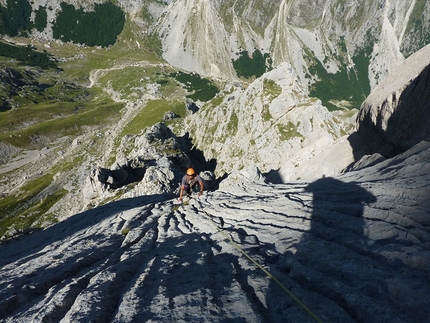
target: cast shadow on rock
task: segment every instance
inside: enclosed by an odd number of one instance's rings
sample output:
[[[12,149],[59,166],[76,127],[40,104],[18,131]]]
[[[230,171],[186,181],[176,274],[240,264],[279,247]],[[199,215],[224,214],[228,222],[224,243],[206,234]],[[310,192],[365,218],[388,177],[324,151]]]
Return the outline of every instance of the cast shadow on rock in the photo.
[[[294,252],[289,251],[280,256],[275,266],[280,274],[285,275],[280,278],[300,300],[307,305],[315,315],[324,321],[337,322],[352,322],[356,319],[360,320],[360,310],[348,303],[347,298],[348,293],[360,293],[362,286],[357,285],[360,275],[353,272],[357,268],[357,263],[366,262],[369,246],[365,231],[364,205],[376,202],[376,197],[357,183],[351,182],[345,182],[332,178],[321,178],[308,185],[304,190],[312,194],[312,199],[310,225],[308,231],[304,232],[299,242],[293,245]],[[279,286],[273,283],[268,298],[273,301],[279,300],[281,295],[285,295],[285,299],[278,303],[278,312],[276,318],[293,317],[291,321],[298,320],[306,322],[312,322],[313,318],[295,302],[280,290]],[[384,281],[375,280],[376,289],[383,290],[387,288]]]
[[[401,91],[400,98],[397,93],[387,94],[387,99],[378,106],[378,115],[373,115],[369,112],[363,116],[358,129],[358,132],[364,140],[367,148],[371,150],[371,153],[379,153],[387,158],[391,158],[409,149],[423,140],[426,140],[430,135],[430,124],[428,121],[430,118],[430,93],[428,84],[430,75],[430,65],[427,65],[417,77]],[[384,120],[385,116],[392,112],[388,120]],[[386,123],[385,127],[380,125]]]
[[[187,131],[183,136],[178,138],[181,145],[182,150],[187,154],[190,159],[191,165],[183,165],[183,167],[196,167],[200,171],[208,170],[209,171],[214,172],[217,166],[217,162],[215,158],[208,160],[204,154],[204,152],[193,145],[192,139]]]
[[[207,302],[206,306],[222,305],[227,294],[227,290],[232,286],[233,281],[237,279],[237,275],[232,271],[233,265],[238,263],[238,257],[227,253],[214,253],[215,249],[219,252],[221,248],[214,242],[212,243],[211,234],[190,233],[175,237],[168,237],[163,243],[149,253],[147,257],[151,264],[145,275],[146,279],[133,289],[134,298],[139,300],[137,307],[143,309],[133,316],[133,321],[140,322],[160,319],[159,314],[161,309],[164,313],[177,312],[178,302],[184,302],[183,306],[193,306],[192,301],[188,304],[191,295],[198,293],[208,294],[205,298]],[[207,320],[202,314],[190,312],[185,314],[184,320],[191,322],[199,322]],[[168,301],[164,304],[164,308],[154,307],[150,305],[160,297],[160,289],[162,294]],[[236,318],[234,322],[246,322],[245,318]]]
[[[205,183],[205,190],[213,191],[218,189],[220,182],[227,178],[228,174],[224,174],[223,176],[216,178],[215,177],[214,173],[217,167],[217,161],[215,158],[207,159],[203,151],[197,148],[193,145],[192,140],[188,132],[179,138],[180,143],[183,150],[189,158],[189,163],[181,166],[184,174],[187,168],[192,167],[196,169],[197,173],[203,175]],[[211,176],[204,176],[208,171]]]
[[[49,265],[36,266],[30,274],[16,278],[13,285],[3,289],[0,295],[5,301],[0,304],[0,317],[19,311],[26,311],[25,307],[31,307],[32,303],[47,293],[56,285],[82,275],[84,277],[86,272],[92,268],[99,268],[97,272],[118,262],[120,255],[117,251],[121,249],[124,242],[125,236],[120,226],[117,233],[110,231],[103,233],[103,230],[95,230],[89,231],[99,223],[111,217],[118,217],[124,212],[131,209],[161,202],[173,197],[171,194],[164,194],[125,199],[100,206],[77,214],[59,223],[42,230],[5,241],[0,244],[0,268],[13,263],[18,266],[33,262],[39,259],[43,263],[49,260]],[[69,246],[63,253],[60,246],[64,243]],[[115,223],[121,224],[125,219],[113,219]],[[143,213],[137,216],[144,220],[147,215]],[[55,252],[53,248],[58,248],[59,252]],[[83,279],[88,283],[91,274],[88,279]]]
[[[123,211],[140,206],[148,205],[152,203],[157,203],[175,197],[171,194],[157,194],[125,199],[105,204],[105,205],[81,212],[45,229],[34,232],[28,235],[19,236],[0,243],[0,267],[11,262],[24,258],[41,250],[58,241],[62,241],[74,235],[77,231],[84,230],[91,227],[97,223],[102,221]],[[9,245],[13,245],[13,248],[8,248]]]

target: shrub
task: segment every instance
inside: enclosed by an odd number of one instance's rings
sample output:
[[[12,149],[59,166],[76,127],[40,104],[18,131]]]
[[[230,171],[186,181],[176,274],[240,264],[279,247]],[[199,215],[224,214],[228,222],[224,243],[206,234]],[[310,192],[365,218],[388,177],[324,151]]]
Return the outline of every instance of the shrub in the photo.
[[[47,15],[46,8],[41,6],[39,6],[39,9],[35,11],[35,28],[40,32],[42,32],[47,26]]]
[[[242,77],[249,78],[253,76],[258,77],[262,75],[271,68],[271,59],[269,54],[262,54],[259,50],[255,50],[251,58],[246,50],[241,52],[237,60],[232,60],[237,76]]]
[[[200,100],[201,101],[206,102],[214,98],[219,91],[219,90],[209,79],[203,78],[198,74],[194,73],[189,74],[180,71],[176,73],[171,73],[170,76],[174,78],[179,82],[183,84],[188,91],[193,93],[187,96],[194,101]]]
[[[32,27],[30,19],[31,15],[32,9],[29,3],[25,0],[7,0],[6,5],[8,6],[5,8],[0,6],[0,33],[9,35],[9,36],[13,37],[18,35],[20,31],[29,31]]]
[[[24,64],[32,66],[38,66],[44,69],[53,68],[57,67],[56,63],[52,60],[52,56],[44,52],[38,52],[32,49],[30,45],[26,46],[16,46],[0,42],[0,55],[5,57],[14,58],[18,60]]]
[[[94,12],[86,12],[81,8],[77,10],[72,5],[61,2],[61,11],[58,15],[55,23],[53,27],[53,37],[66,42],[71,41],[75,43],[85,44],[89,46],[99,46],[106,47],[115,43],[117,37],[124,27],[125,22],[125,18],[124,14],[120,8],[109,2],[101,4],[96,4]]]

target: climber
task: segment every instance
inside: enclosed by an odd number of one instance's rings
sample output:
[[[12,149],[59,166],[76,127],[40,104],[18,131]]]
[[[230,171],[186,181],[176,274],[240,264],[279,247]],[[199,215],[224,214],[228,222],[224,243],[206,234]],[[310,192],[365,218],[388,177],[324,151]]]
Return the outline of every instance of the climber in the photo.
[[[182,201],[184,192],[189,195],[191,195],[191,193],[198,184],[199,187],[199,191],[198,196],[201,196],[203,192],[204,188],[204,184],[202,178],[198,175],[196,173],[194,169],[192,168],[188,168],[186,172],[186,176],[185,174],[182,179],[180,192],[179,201]]]

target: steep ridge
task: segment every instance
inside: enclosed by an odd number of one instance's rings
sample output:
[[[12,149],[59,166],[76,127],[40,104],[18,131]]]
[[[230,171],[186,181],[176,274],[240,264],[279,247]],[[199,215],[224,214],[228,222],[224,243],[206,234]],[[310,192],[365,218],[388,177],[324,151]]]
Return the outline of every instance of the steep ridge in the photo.
[[[428,285],[430,250],[429,158],[430,142],[424,141],[405,153],[375,166],[334,178],[322,178],[315,181],[276,185],[264,184],[262,176],[252,171],[232,174],[220,184],[220,189],[176,207],[172,196],[158,195],[137,197],[110,203],[76,215],[63,222],[46,229],[2,244],[0,250],[0,293],[1,297],[0,318],[3,322],[133,322],[141,321],[164,322],[180,321],[219,322],[230,320],[245,320],[249,322],[315,322],[309,312],[326,322],[425,322],[429,316]],[[305,304],[309,313],[292,298],[283,287]],[[276,281],[268,277],[256,263],[272,274]]]
[[[319,1],[253,0],[168,0],[160,1],[156,0],[140,1],[120,0],[114,3],[134,28],[133,33],[135,37],[128,45],[143,50],[158,46],[158,40],[152,39],[150,44],[146,43],[145,37],[158,35],[161,47],[156,49],[173,66],[208,76],[226,79],[237,79],[232,60],[236,60],[245,50],[251,55],[256,49],[271,57],[270,61],[275,67],[284,62],[290,63],[306,89],[312,90],[317,82],[339,82],[338,77],[345,78],[361,88],[365,96],[406,57],[423,47],[428,41],[430,3],[420,1],[388,1],[370,0],[363,2],[346,2],[342,0]],[[28,36],[43,42],[49,48],[51,42],[62,43],[63,35],[56,32],[58,23],[74,24],[72,21],[56,21],[66,19],[61,13],[66,8],[73,8],[82,13],[90,13],[107,0],[87,1],[64,0],[40,1],[21,1],[25,5],[29,21]],[[361,98],[359,92],[352,90],[354,106]],[[3,7],[7,7],[7,2],[3,1]],[[76,42],[83,41],[77,37]],[[318,88],[316,92],[325,91]],[[349,93],[343,99],[347,100]]]
[[[329,113],[324,107],[326,102],[316,92],[309,98],[309,84],[315,81],[315,71],[332,75],[347,66],[348,75],[354,75],[354,55],[365,48],[366,56],[364,67],[367,75],[370,54],[370,76],[379,72],[373,61],[380,58],[384,62],[393,62],[393,67],[402,57],[398,50],[408,54],[413,51],[409,46],[419,47],[426,38],[427,15],[429,3],[370,0],[360,4],[336,0],[326,1],[234,1],[163,1],[149,0],[144,2],[124,0],[115,2],[127,15],[127,24],[117,43],[110,48],[91,48],[71,45],[70,50],[81,53],[72,57],[77,63],[73,68],[84,66],[93,70],[76,82],[102,88],[112,100],[126,102],[126,111],[114,129],[96,130],[86,133],[69,143],[65,137],[61,142],[51,142],[45,151],[25,151],[22,159],[15,147],[1,145],[0,155],[8,156],[8,165],[2,165],[2,174],[23,167],[19,175],[5,175],[1,181],[2,196],[14,196],[17,188],[31,178],[35,179],[65,157],[80,155],[86,160],[70,172],[69,178],[62,171],[53,175],[56,183],[31,200],[37,202],[52,194],[52,188],[66,187],[69,192],[51,210],[54,217],[62,219],[85,208],[80,189],[93,167],[111,168],[116,157],[115,146],[122,138],[116,138],[135,112],[146,107],[148,100],[159,99],[171,102],[170,90],[157,92],[159,87],[158,81],[171,86],[159,77],[167,65],[162,64],[150,88],[139,86],[147,80],[140,75],[149,73],[149,63],[116,55],[109,64],[100,69],[97,63],[89,68],[81,51],[114,53],[124,45],[128,52],[148,50],[144,38],[157,32],[161,38],[163,55],[174,65],[194,71],[197,65],[201,73],[221,77],[214,82],[220,86],[222,93],[207,104],[196,102],[202,109],[175,129],[180,135],[190,135],[194,145],[209,160],[217,162],[217,176],[249,165],[256,165],[265,173],[283,166],[282,181],[303,177],[303,173],[314,177],[314,162],[308,159],[314,156],[329,155],[328,145],[337,144],[340,136],[351,132],[354,109],[344,118],[335,113]],[[255,48],[271,55],[274,68],[261,78],[237,81],[232,63],[243,49],[251,53]],[[47,11],[47,24],[44,31],[28,31],[37,47],[62,56],[54,47],[62,47],[61,40],[51,45],[53,24],[61,9],[60,1],[52,0],[46,10],[42,10],[44,1],[31,1],[32,20],[36,10]],[[91,136],[105,141],[106,149],[101,159],[88,155],[86,146],[94,144]],[[94,10],[94,2],[65,0],[83,12]],[[329,172],[317,170],[318,175],[335,173],[352,162],[350,151],[346,150],[343,167],[330,167]],[[133,80],[116,77],[121,70],[128,71],[130,66],[136,67],[136,76]],[[422,22],[423,32],[410,33],[416,26],[415,21]],[[297,165],[302,165],[306,162],[312,166],[296,173]],[[130,196],[143,193],[130,187]],[[352,107],[341,100],[333,105]],[[119,197],[121,193],[113,192],[108,198]],[[61,61],[67,61],[71,57],[56,57]],[[387,33],[381,33],[381,20]],[[324,83],[324,77],[318,75],[318,81]],[[186,94],[184,90],[179,96],[181,101]],[[391,67],[384,68],[381,78]],[[9,160],[10,155],[17,155],[14,160]],[[140,84],[136,87],[129,87],[135,83]],[[396,58],[391,60],[393,50]],[[342,85],[349,85],[348,79]],[[360,90],[360,97],[365,91]]]
[[[0,320],[7,322],[71,322],[202,321],[301,322],[314,321],[309,311],[323,321],[346,322],[425,322],[429,316],[428,285],[429,235],[429,141],[423,141],[401,155],[370,168],[336,177],[278,185],[267,184],[259,172],[246,166],[258,164],[264,172],[277,167],[282,159],[301,162],[294,153],[303,148],[308,156],[318,153],[323,144],[331,144],[343,131],[319,101],[307,98],[305,88],[298,84],[288,64],[284,63],[244,89],[232,85],[232,94],[219,106],[214,104],[201,109],[184,129],[192,131],[208,158],[216,158],[222,170],[236,170],[220,183],[220,188],[179,207],[173,195],[147,190],[153,182],[145,181],[123,195],[123,199],[77,214],[56,225],[0,244]],[[332,49],[326,42],[312,40],[317,33],[307,31],[302,17],[311,17],[314,24],[320,23],[319,14],[307,15],[306,7],[312,8],[312,2],[282,2],[285,18],[292,18],[286,29],[281,18],[278,22],[280,30],[295,31],[297,44],[303,41],[321,61]],[[198,27],[210,40],[212,31],[222,30],[214,4],[224,3],[227,9],[230,1],[189,1],[196,6],[190,12],[211,21],[207,28],[199,22]],[[384,11],[389,36],[403,39],[407,31],[401,23],[390,25],[398,13],[393,8],[400,5],[399,17],[409,16],[416,2],[387,2]],[[253,1],[234,1],[239,16],[253,20]],[[339,8],[348,18],[361,17],[353,7]],[[221,69],[213,61],[200,65],[217,74]],[[179,22],[186,28],[191,20],[171,15]],[[339,11],[325,7],[323,17],[329,17]],[[247,48],[253,48],[250,33],[243,37]],[[250,24],[241,25],[239,34],[254,28]],[[171,1],[171,5],[188,7],[186,1]],[[293,299],[287,289],[307,306],[307,310]],[[194,53],[190,62],[196,64],[203,57]],[[271,38],[258,38],[258,44],[266,46]],[[330,71],[336,71],[336,62],[326,62]],[[254,19],[257,25],[264,26],[268,20]],[[131,144],[143,142],[138,137],[129,139]],[[396,53],[400,45],[387,41],[392,47]],[[270,279],[262,269],[268,270],[277,280]],[[180,44],[187,53],[188,41]],[[179,50],[176,57],[188,58]],[[300,50],[300,45],[284,47]],[[246,256],[261,264],[261,269]],[[208,52],[217,48],[206,46]],[[138,145],[140,156],[144,148]],[[367,1],[369,7],[377,2]],[[205,121],[209,126],[199,128]],[[280,139],[284,134],[290,141]]]
[[[283,62],[291,63],[302,84],[306,87],[322,77],[321,71],[314,73],[318,65],[329,74],[334,74],[347,67],[350,74],[368,74],[368,81],[371,90],[400,63],[404,60],[404,54],[409,55],[418,49],[413,29],[417,27],[414,20],[428,10],[428,4],[422,5],[416,2],[386,1],[347,2],[338,0],[328,1],[237,1],[186,1],[176,0],[167,6],[156,27],[161,37],[163,48],[163,57],[174,66],[214,77],[232,78],[236,77],[231,60],[237,59],[239,51],[245,50],[251,53],[257,49],[270,54],[275,66]]]
[[[430,73],[430,44],[423,48],[409,57],[401,66],[381,83],[378,87],[363,103],[357,118],[357,131],[365,141],[369,151],[379,153],[387,157],[391,157],[410,148],[430,135],[430,98],[428,88]]]
[[[194,0],[190,1],[175,1],[168,7],[158,23],[159,34],[164,35],[163,44],[163,57],[174,66],[178,67],[185,70],[197,72],[204,75],[210,75],[214,77],[235,78],[235,73],[230,59],[231,55],[228,41],[229,36],[226,32],[222,23],[213,5],[214,1],[207,1]]]
[[[217,176],[252,165],[256,165],[263,173],[277,168],[288,162],[290,174],[294,171],[295,166],[319,153],[341,136],[346,133],[343,126],[335,116],[322,106],[321,101],[307,96],[291,66],[284,63],[252,82],[246,89],[234,84],[226,87],[223,101],[216,105],[210,103],[202,106],[199,112],[187,119],[180,131],[188,131],[193,139],[193,143],[202,151],[208,160],[213,159],[217,161]]]

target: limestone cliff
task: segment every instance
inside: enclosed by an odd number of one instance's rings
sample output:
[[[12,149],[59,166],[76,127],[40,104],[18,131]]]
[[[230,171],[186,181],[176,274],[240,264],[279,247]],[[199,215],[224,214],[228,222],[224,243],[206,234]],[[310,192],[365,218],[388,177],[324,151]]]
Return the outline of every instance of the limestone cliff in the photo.
[[[225,88],[228,93],[221,104],[205,104],[199,111],[184,122],[183,131],[189,131],[195,145],[203,151],[207,159],[217,159],[217,174],[229,173],[233,170],[238,170],[250,165],[255,165],[265,172],[276,169],[288,161],[291,171],[303,161],[320,152],[346,133],[339,122],[318,100],[309,98],[290,65],[285,63],[253,82],[245,89],[232,83],[230,88]]]
[[[346,81],[353,84],[349,89],[345,87],[344,92],[350,92],[343,97],[338,93],[328,98],[336,107],[340,104],[335,100],[346,100],[358,108],[358,101],[363,100],[378,83],[392,71],[408,56],[428,43],[430,3],[418,1],[391,1],[369,0],[364,2],[347,2],[339,0],[322,1],[252,0],[239,1],[229,0],[212,0],[139,1],[121,0],[116,2],[133,25],[135,35],[159,34],[163,58],[176,67],[208,76],[229,79],[237,78],[237,72],[231,63],[245,51],[250,55],[256,50],[270,56],[269,66],[276,66],[284,62],[290,63],[305,89],[320,94],[329,88],[325,87],[324,81],[339,86]],[[54,40],[53,27],[62,9],[61,3],[71,4],[83,12],[91,12],[95,5],[106,1],[51,0],[47,1],[30,1],[32,23],[36,18],[36,12],[43,9],[46,13],[46,26],[41,30],[32,28],[31,36],[48,42]]]
[[[207,75],[218,77],[234,77],[231,60],[237,58],[239,50],[246,50],[250,53],[257,49],[270,54],[275,66],[283,62],[290,62],[303,85],[309,85],[323,76],[322,70],[315,74],[315,68],[321,68],[325,73],[334,74],[345,68],[357,77],[368,77],[367,81],[372,89],[400,63],[405,55],[409,55],[419,48],[414,35],[415,20],[428,12],[428,2],[423,6],[416,1],[409,2],[397,1],[367,1],[365,3],[337,1],[251,1],[181,1],[174,1],[167,7],[158,23],[158,28],[163,44],[163,57],[173,65]]]
[[[111,122],[96,125],[74,137],[58,137],[42,150],[22,151],[7,144],[0,144],[2,203],[25,191],[27,180],[35,189],[25,199],[14,201],[2,217],[29,221],[27,228],[8,226],[0,244],[0,321],[5,322],[281,322],[426,322],[430,316],[429,296],[430,224],[430,143],[428,139],[428,47],[410,58],[399,70],[387,84],[378,81],[420,43],[413,42],[414,18],[428,15],[428,2],[381,1],[259,1],[201,0],[151,1],[117,0],[143,32],[159,31],[165,58],[173,65],[220,77],[221,92],[207,103],[193,102],[190,114],[169,127],[159,123],[130,135],[122,135],[139,110],[143,111],[140,123],[150,114],[145,103],[156,98],[164,104],[161,83],[175,88],[174,95],[183,99],[187,93],[172,80],[165,64],[129,61],[90,72],[90,87],[105,81],[97,90],[125,103]],[[368,97],[359,116],[359,132],[347,138],[344,120],[351,121],[351,111],[342,121],[316,98],[309,97],[318,75],[344,70],[354,74],[358,61],[353,56],[363,49],[371,88],[380,82],[376,92]],[[202,195],[179,203],[174,191],[180,177],[192,161],[203,169],[210,165],[220,176]],[[260,77],[236,80],[231,64],[239,49],[270,51],[275,66]],[[338,174],[341,168],[364,154],[358,135],[368,142],[378,134],[377,148],[401,153],[389,159],[368,157],[374,165],[362,169],[363,160],[350,173]],[[121,85],[129,90],[131,82],[138,85],[128,92],[117,86],[112,71],[138,75],[138,81],[128,77]],[[59,223],[48,222],[43,216],[32,220],[33,215],[55,214]],[[53,22],[59,2],[52,0],[50,18]],[[91,11],[88,0],[72,2]],[[143,20],[142,5],[155,21]],[[108,50],[91,48],[95,55],[107,55]],[[49,38],[49,27],[39,35]],[[311,66],[323,68],[311,74]],[[151,71],[160,78],[143,75]],[[34,7],[46,3],[35,0]],[[58,167],[63,159],[68,167]],[[423,19],[423,29],[429,22]]]
[[[2,244],[0,250],[0,321],[5,322],[169,322],[224,322],[228,321],[267,322],[326,322],[425,322],[430,315],[429,298],[429,213],[430,142],[423,142],[403,154],[370,168],[338,177],[327,177],[312,181],[277,185],[266,184],[256,172],[235,172],[222,182],[219,189],[179,206],[169,196],[157,194],[118,200],[75,215],[46,229]]]
[[[387,157],[391,157],[410,148],[422,140],[428,138],[430,134],[430,94],[429,90],[430,66],[430,44],[408,58],[399,68],[383,81],[373,93],[364,101],[357,119],[357,125],[358,133],[365,139],[371,153],[379,153]]]

